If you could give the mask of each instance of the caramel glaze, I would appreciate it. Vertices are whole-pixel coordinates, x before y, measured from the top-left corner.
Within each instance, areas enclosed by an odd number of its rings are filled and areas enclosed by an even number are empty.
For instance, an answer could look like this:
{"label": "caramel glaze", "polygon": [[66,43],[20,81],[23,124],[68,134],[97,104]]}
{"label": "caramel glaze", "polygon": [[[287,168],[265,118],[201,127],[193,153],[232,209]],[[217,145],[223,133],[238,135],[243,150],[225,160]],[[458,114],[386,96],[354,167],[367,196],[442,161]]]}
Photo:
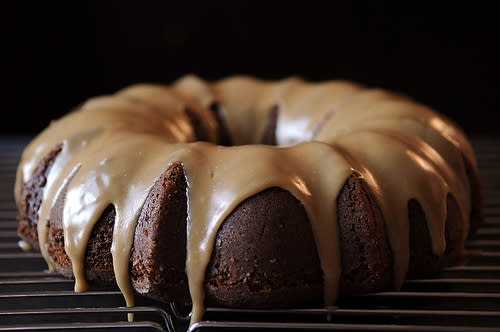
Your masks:
{"label": "caramel glaze", "polygon": [[[404,96],[343,81],[311,83],[293,77],[274,83],[237,75],[211,84],[189,74],[169,86],[141,84],[126,88],[113,95],[89,99],[81,108],[53,122],[25,148],[17,175],[15,193],[18,201],[23,183],[29,179],[36,166],[49,151],[62,142],[62,150],[50,170],[39,215],[38,233],[42,253],[50,265],[47,252],[47,219],[61,187],[68,188],[63,213],[63,227],[66,251],[71,260],[75,277],[75,291],[86,291],[83,262],[86,247],[92,228],[108,205],[114,205],[116,212],[112,249],[115,277],[128,305],[133,305],[134,301],[128,274],[128,269],[136,222],[149,191],[157,178],[173,163],[182,162],[188,186],[187,272],[193,307],[192,322],[200,320],[204,311],[204,276],[218,228],[227,215],[243,200],[270,187],[280,187],[290,192],[303,204],[311,222],[324,275],[324,305],[334,305],[341,271],[338,238],[336,199],[343,185],[354,171],[360,174],[379,205],[386,224],[386,230],[394,258],[394,288],[398,289],[404,281],[409,261],[409,245],[408,202],[414,198],[422,206],[427,220],[434,254],[440,256],[446,250],[445,235],[446,205],[448,194],[458,201],[460,220],[467,231],[471,212],[471,191],[463,159],[476,170],[474,153],[465,136],[450,120]],[[226,148],[216,144],[218,123],[209,109],[218,104],[234,145]],[[277,114],[275,146],[261,145],[272,109]],[[209,142],[199,142],[186,110],[198,117]]]}

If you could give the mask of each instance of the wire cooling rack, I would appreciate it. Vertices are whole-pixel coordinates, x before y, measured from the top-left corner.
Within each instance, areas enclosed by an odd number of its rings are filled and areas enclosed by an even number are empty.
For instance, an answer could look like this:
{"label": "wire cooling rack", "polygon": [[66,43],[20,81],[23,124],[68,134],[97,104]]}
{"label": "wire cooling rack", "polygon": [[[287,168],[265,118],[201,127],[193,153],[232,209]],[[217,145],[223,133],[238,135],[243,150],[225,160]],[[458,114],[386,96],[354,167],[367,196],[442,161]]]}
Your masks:
{"label": "wire cooling rack", "polygon": [[[233,331],[290,330],[313,331],[329,330],[340,331],[500,331],[500,137],[488,136],[472,136],[471,140],[476,151],[486,194],[486,222],[466,244],[474,254],[466,265],[447,269],[434,278],[407,281],[400,292],[388,292],[352,297],[344,301],[335,309],[239,310],[223,308],[208,308],[203,320],[190,326],[186,317],[189,308],[174,304],[166,305],[139,297],[135,308],[126,308],[122,295],[116,288],[92,289],[85,293],[73,293],[73,282],[54,273],[46,273],[46,265],[39,253],[23,252],[18,246],[16,211],[13,195],[13,189],[16,169],[23,148],[29,141],[28,137],[0,137],[0,330],[34,331],[41,330],[59,331],[76,330],[109,331]],[[134,322],[129,322],[126,315],[134,312]]]}

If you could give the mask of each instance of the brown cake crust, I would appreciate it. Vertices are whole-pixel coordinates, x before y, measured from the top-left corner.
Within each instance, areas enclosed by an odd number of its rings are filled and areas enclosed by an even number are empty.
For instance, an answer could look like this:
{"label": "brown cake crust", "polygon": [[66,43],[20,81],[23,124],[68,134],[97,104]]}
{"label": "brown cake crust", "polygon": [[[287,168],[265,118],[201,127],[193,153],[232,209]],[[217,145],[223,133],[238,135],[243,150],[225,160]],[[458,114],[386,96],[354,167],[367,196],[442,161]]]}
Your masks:
{"label": "brown cake crust", "polygon": [[439,271],[445,266],[459,263],[463,258],[460,250],[461,240],[465,231],[461,222],[458,206],[456,200],[450,195],[447,196],[447,216],[445,226],[445,234],[446,248],[445,252],[442,256],[438,256],[433,253],[431,239],[424,212],[420,204],[415,200],[408,201],[408,211],[410,230],[410,261],[407,278],[411,279],[431,276]]}
{"label": "brown cake crust", "polygon": [[323,288],[322,272],[311,226],[304,208],[300,202],[288,192],[279,188],[270,188],[243,201],[226,219],[220,227],[216,238],[210,262],[206,270],[206,305],[213,305],[239,307],[274,307],[316,304],[322,298]]}
{"label": "brown cake crust", "polygon": [[186,250],[186,231],[187,209],[186,182],[182,165],[174,162],[160,177],[153,187],[144,205],[137,223],[132,252],[130,274],[132,285],[137,293],[165,302],[175,301],[180,302],[189,302],[190,298],[185,270]]}
{"label": "brown cake crust", "polygon": [[19,237],[30,244],[34,249],[39,250],[37,227],[38,221],[38,214],[43,198],[43,189],[46,184],[49,172],[57,156],[62,151],[62,144],[59,144],[43,158],[35,170],[32,177],[22,186],[20,199],[17,206],[19,213],[17,219],[19,221],[18,230]]}
{"label": "brown cake crust", "polygon": [[361,178],[358,174],[350,176],[340,193],[337,203],[339,232],[341,248],[342,273],[340,281],[340,295],[347,295],[360,294],[378,291],[392,287],[394,274],[392,253],[387,239],[384,222],[378,207]]}
{"label": "brown cake crust", "polygon": [[217,140],[217,144],[225,146],[232,146],[232,141],[231,137],[227,123],[225,119],[224,111],[223,107],[219,104],[214,101],[209,107],[210,111],[211,111],[218,126]]}

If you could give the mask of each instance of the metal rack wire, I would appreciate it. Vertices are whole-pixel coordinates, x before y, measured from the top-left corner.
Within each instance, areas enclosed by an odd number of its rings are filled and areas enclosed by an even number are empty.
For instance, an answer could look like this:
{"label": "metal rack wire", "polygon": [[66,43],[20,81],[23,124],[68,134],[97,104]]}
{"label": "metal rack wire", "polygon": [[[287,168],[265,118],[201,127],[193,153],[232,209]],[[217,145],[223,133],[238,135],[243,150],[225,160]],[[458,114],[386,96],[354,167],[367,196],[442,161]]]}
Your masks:
{"label": "metal rack wire", "polygon": [[[338,308],[326,309],[246,310],[220,308],[208,308],[202,321],[189,326],[186,315],[189,309],[176,305],[169,306],[142,298],[137,299],[137,307],[125,309],[123,297],[117,289],[91,289],[85,293],[73,293],[73,281],[45,271],[46,265],[39,253],[22,252],[18,246],[16,211],[13,195],[15,172],[22,150],[29,140],[25,137],[0,137],[0,331],[11,330],[23,331],[40,330],[61,331],[90,329],[94,331],[244,331],[248,330],[369,331],[500,331],[500,137],[478,136],[471,138],[476,151],[486,193],[486,222],[466,244],[471,253],[470,259],[466,265],[446,269],[435,278],[407,281],[400,292],[387,292],[347,298],[340,303]],[[129,322],[127,318],[128,313],[134,313],[134,322]]]}

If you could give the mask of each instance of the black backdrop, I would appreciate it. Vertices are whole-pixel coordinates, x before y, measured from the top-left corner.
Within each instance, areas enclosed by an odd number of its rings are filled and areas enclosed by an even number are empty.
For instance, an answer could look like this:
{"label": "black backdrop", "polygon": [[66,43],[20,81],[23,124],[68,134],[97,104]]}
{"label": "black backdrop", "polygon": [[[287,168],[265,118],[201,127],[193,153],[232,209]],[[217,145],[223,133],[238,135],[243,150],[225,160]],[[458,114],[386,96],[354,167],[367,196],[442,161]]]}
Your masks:
{"label": "black backdrop", "polygon": [[2,134],[34,134],[48,125],[50,119],[60,116],[89,96],[112,92],[128,84],[139,82],[169,83],[185,73],[195,73],[207,79],[217,79],[228,75],[242,73],[272,79],[298,75],[310,80],[347,79],[402,92],[441,111],[457,121],[468,132],[496,132],[495,114],[499,109],[499,24],[500,16],[491,4],[482,2],[440,5],[406,4],[397,5],[380,2],[310,1],[301,2],[255,1],[166,1],[162,2],[136,1],[65,2],[33,1],[1,2],[0,7],[1,40],[0,47],[0,73],[2,80],[2,113],[13,119],[0,121]]}

